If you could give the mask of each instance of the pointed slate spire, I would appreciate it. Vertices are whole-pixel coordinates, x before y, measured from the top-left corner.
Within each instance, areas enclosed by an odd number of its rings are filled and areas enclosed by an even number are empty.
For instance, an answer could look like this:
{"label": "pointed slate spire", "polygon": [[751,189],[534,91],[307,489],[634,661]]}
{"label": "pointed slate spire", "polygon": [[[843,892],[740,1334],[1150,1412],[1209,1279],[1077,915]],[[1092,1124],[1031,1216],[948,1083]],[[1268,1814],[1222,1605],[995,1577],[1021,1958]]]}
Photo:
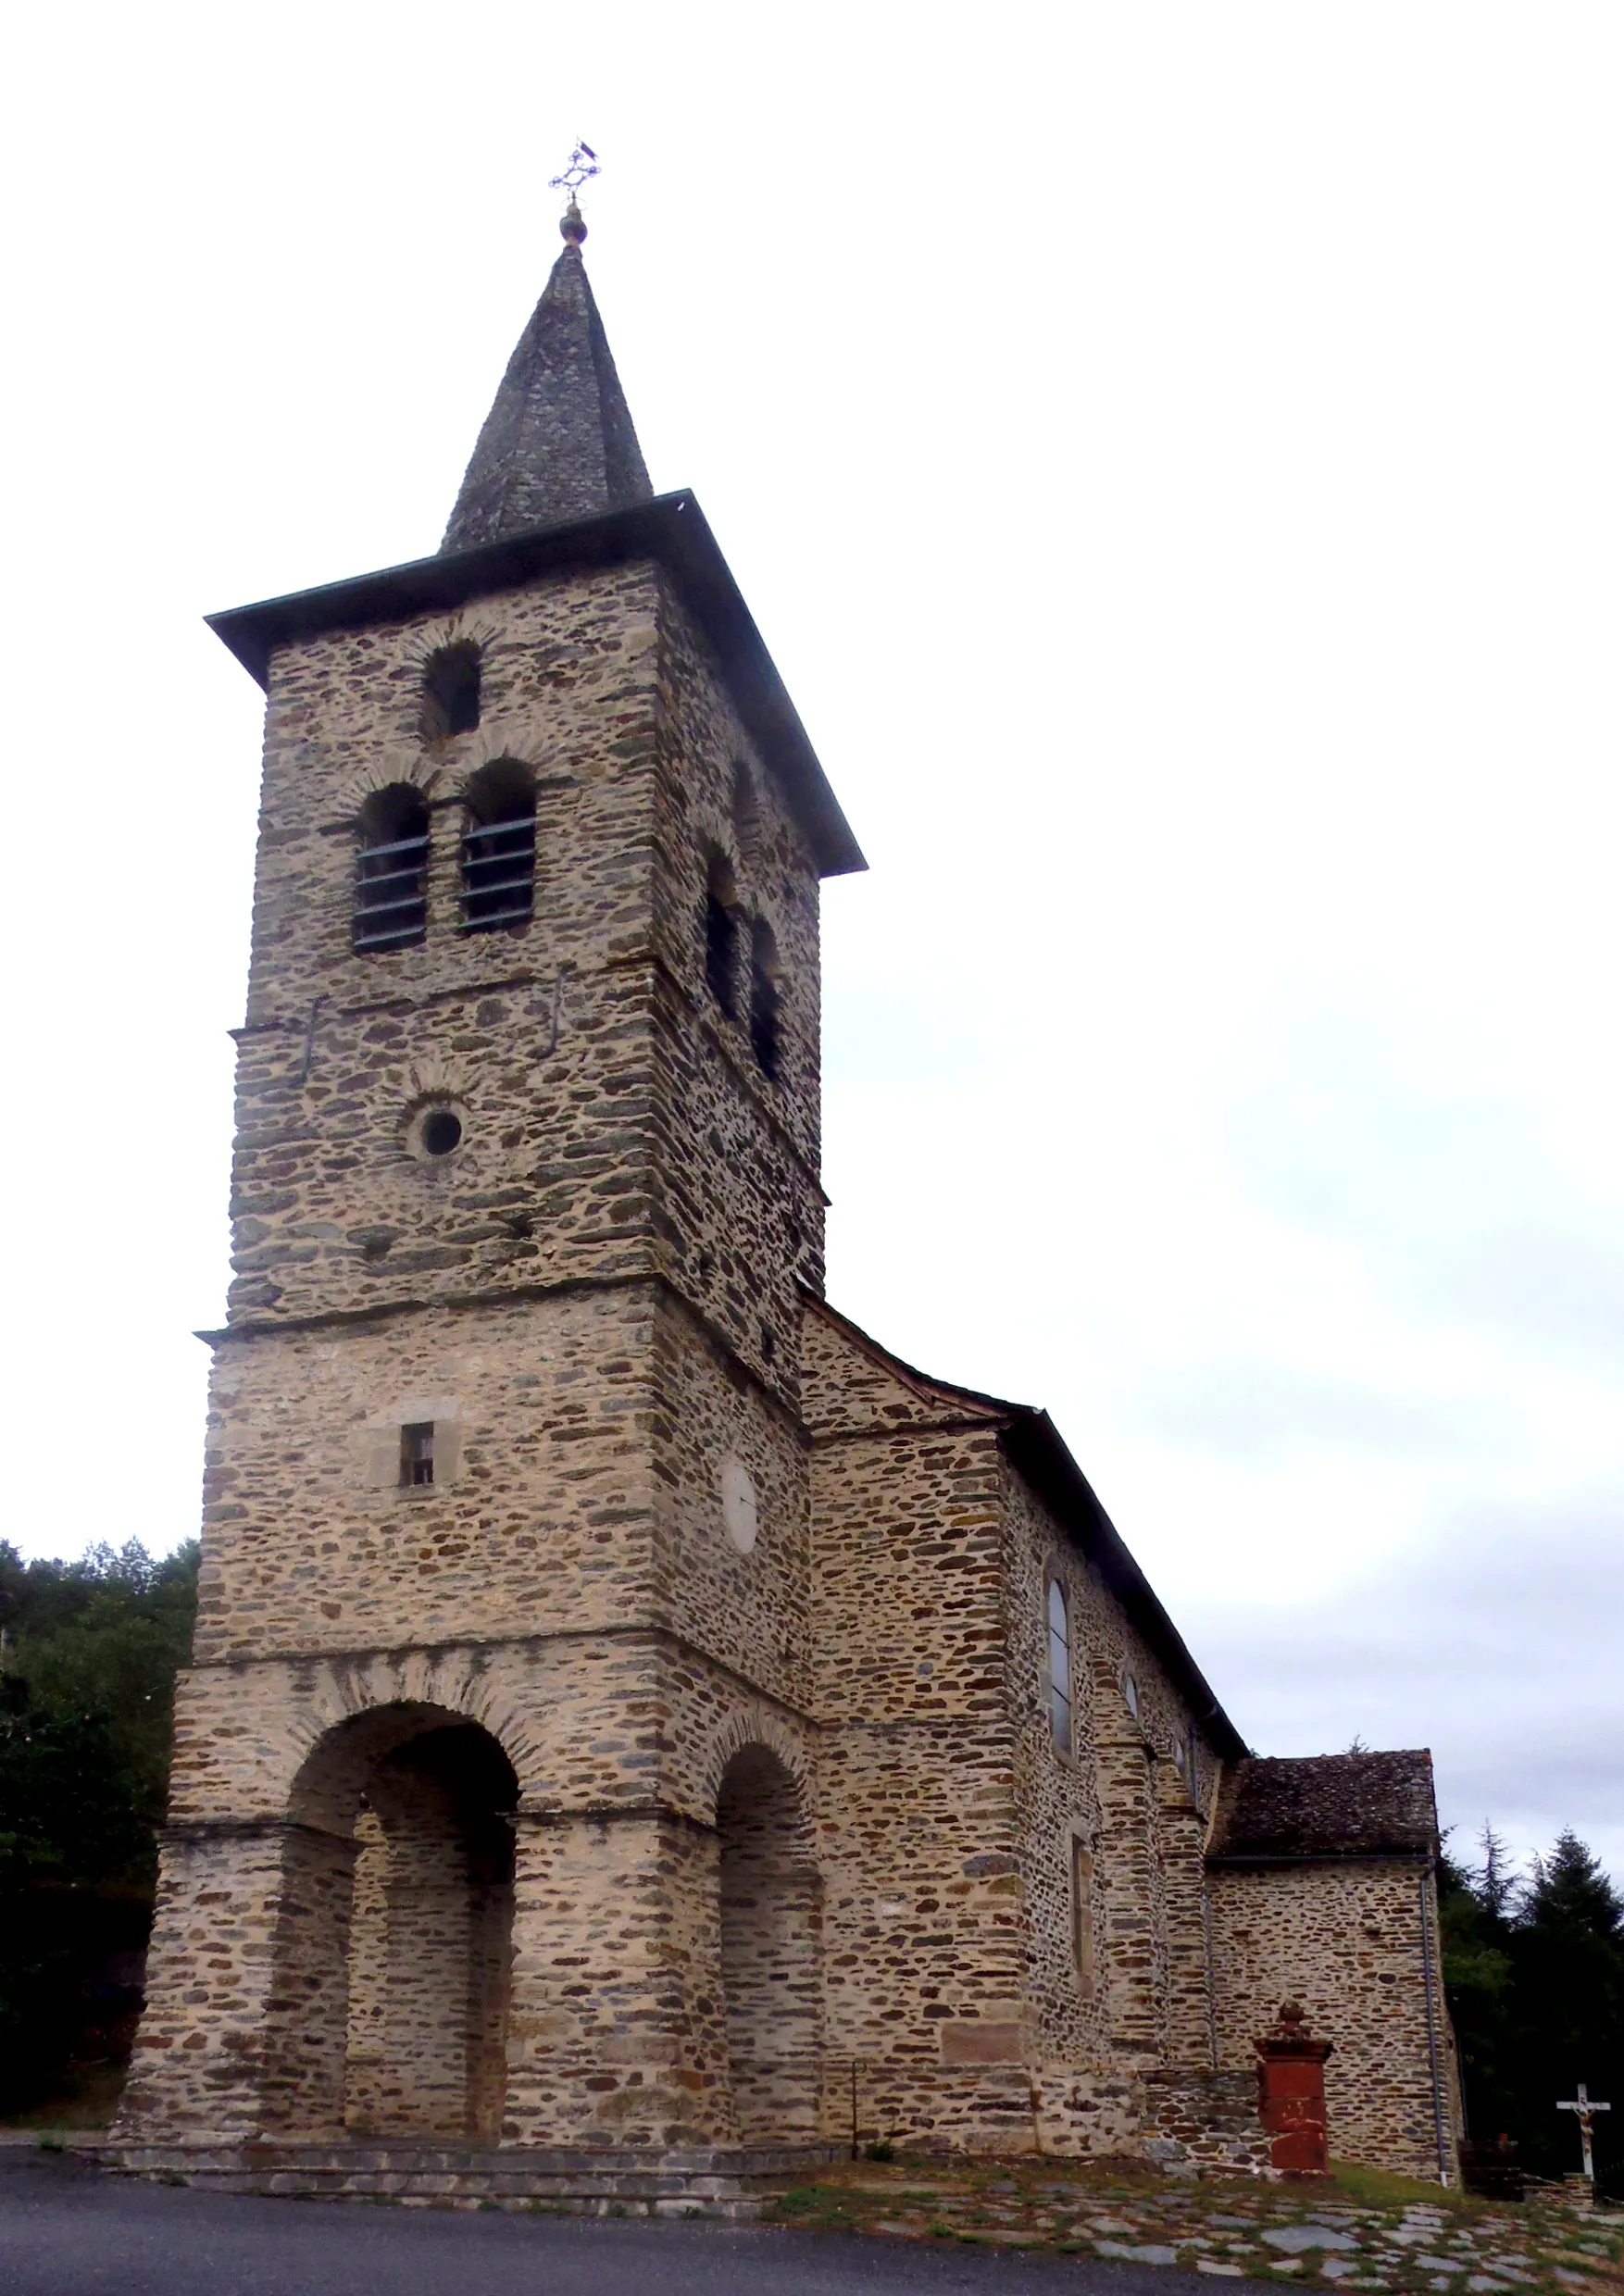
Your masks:
{"label": "pointed slate spire", "polygon": [[559,226],[566,244],[508,366],[468,465],[442,546],[442,553],[459,551],[520,532],[590,518],[650,498],[653,492],[580,252],[587,230],[573,200]]}

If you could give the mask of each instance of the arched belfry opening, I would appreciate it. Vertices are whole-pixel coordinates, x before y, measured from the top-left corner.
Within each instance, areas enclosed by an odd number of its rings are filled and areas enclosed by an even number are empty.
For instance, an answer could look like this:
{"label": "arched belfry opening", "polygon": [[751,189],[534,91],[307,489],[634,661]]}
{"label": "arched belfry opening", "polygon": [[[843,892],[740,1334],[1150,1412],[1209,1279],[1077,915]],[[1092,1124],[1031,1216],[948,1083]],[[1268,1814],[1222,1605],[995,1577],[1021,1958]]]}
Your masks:
{"label": "arched belfry opening", "polygon": [[329,1732],[308,1756],[297,1780],[286,1839],[266,2081],[273,2122],[286,2134],[495,2142],[504,2107],[513,1901],[513,1822],[518,1779],[497,1740],[481,1727],[439,1707],[402,1704],[375,1709]]}
{"label": "arched belfry opening", "polygon": [[388,950],[422,941],[426,927],[426,893],[431,836],[429,807],[421,791],[408,783],[394,783],[369,794],[357,818],[359,843],[355,874],[352,942],[358,955]]}
{"label": "arched belfry opening", "polygon": [[536,792],[534,775],[529,767],[512,759],[496,759],[471,775],[465,792],[467,815],[461,841],[462,920],[464,930],[471,932],[527,925],[532,917],[537,851]]}
{"label": "arched belfry opening", "polygon": [[779,1756],[757,1743],[737,1753],[723,1775],[718,1793],[720,1966],[736,2136],[743,2144],[812,2141],[818,2134],[821,2043],[820,1985],[821,1896],[809,1818],[798,1783]]}

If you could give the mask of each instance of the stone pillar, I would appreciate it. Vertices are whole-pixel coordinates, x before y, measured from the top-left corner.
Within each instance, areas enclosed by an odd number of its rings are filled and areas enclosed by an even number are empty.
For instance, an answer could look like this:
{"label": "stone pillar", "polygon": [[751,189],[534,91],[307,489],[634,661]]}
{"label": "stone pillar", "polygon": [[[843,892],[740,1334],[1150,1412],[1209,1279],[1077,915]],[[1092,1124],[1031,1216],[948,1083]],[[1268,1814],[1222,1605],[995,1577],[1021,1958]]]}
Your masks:
{"label": "stone pillar", "polygon": [[1114,1670],[1097,1664],[1093,1669],[1093,1710],[1100,1717],[1093,1742],[1103,1828],[1096,1862],[1103,1917],[1096,1940],[1096,1966],[1112,2045],[1142,2056],[1160,2058],[1163,2035],[1162,1968],[1157,1932],[1158,1892],[1153,1868],[1150,1759],[1143,1739],[1126,1713]]}
{"label": "stone pillar", "polygon": [[1156,1796],[1165,1928],[1165,2046],[1168,2064],[1183,2070],[1213,2070],[1213,2030],[1205,1882],[1206,1818],[1193,1801],[1186,1777],[1172,1761],[1158,1759],[1152,1766],[1152,1791]]}
{"label": "stone pillar", "polygon": [[352,2132],[420,2140],[457,2139],[468,2134],[472,1896],[464,1836],[449,1797],[413,1773],[383,1766],[371,1785],[369,1808],[361,1813],[350,1971],[349,2059],[344,2119]]}
{"label": "stone pillar", "polygon": [[718,1847],[715,1830],[664,1808],[646,1805],[583,1814],[519,1812],[517,1828],[505,2143],[613,2147],[707,2144],[732,2140],[726,2033],[720,1989]]}
{"label": "stone pillar", "polygon": [[1310,2037],[1302,2009],[1293,2003],[1282,2005],[1277,2026],[1253,2042],[1258,2058],[1259,2114],[1270,2140],[1271,2166],[1289,2177],[1323,2176],[1329,2172],[1324,2065],[1334,2045]]}
{"label": "stone pillar", "polygon": [[356,1844],[353,1839],[289,1821],[281,1827],[282,1859],[273,1943],[272,1982],[267,2001],[262,2052],[260,2126],[266,2133],[331,2140],[343,2135],[348,2012],[348,1952]]}
{"label": "stone pillar", "polygon": [[293,2117],[324,2136],[342,2127],[346,1940],[353,1843],[284,1821],[222,1821],[171,1826],[163,1836],[154,1933],[147,1968],[147,2002],[115,2132],[131,2140],[240,2139],[288,2126]]}

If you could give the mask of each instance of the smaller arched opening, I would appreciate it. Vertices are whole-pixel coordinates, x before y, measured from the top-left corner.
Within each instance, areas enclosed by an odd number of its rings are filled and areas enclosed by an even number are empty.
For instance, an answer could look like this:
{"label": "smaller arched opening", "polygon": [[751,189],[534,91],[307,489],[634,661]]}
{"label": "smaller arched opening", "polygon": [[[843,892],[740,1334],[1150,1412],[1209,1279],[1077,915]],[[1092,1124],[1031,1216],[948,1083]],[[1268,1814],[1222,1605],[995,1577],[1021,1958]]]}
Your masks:
{"label": "smaller arched opening", "polygon": [[426,884],[430,847],[430,815],[422,792],[409,783],[396,783],[371,793],[361,806],[357,821],[360,838],[355,884],[352,939],[355,949],[362,953],[382,951],[421,941],[426,930]]}
{"label": "smaller arched opening", "polygon": [[718,1790],[720,1959],[731,2092],[738,2140],[743,2143],[806,2142],[817,2136],[821,2046],[820,1965],[821,1902],[809,1819],[797,1781],[781,1759],[764,1745],[751,1744],[733,1755]]}
{"label": "smaller arched opening", "polygon": [[527,925],[533,915],[536,855],[536,792],[533,773],[517,760],[498,759],[482,767],[469,779],[464,793],[468,813],[461,845],[461,902],[463,929],[468,932]]}
{"label": "smaller arched opening", "polygon": [[781,1065],[781,971],[775,937],[766,922],[756,918],[751,929],[750,1038],[758,1067],[768,1079],[777,1079]]}
{"label": "smaller arched opening", "polygon": [[481,659],[479,645],[471,640],[455,641],[433,650],[424,664],[419,716],[419,734],[427,745],[478,729],[481,719]]}
{"label": "smaller arched opening", "polygon": [[271,2124],[285,2132],[496,2141],[505,2101],[517,1777],[499,1742],[480,1726],[442,1708],[401,1704],[373,1709],[329,1732],[306,1760],[294,1789],[276,1944],[279,2020],[266,2039]]}
{"label": "smaller arched opening", "polygon": [[731,1018],[738,1017],[738,897],[733,872],[723,855],[713,854],[708,863],[704,918],[705,961],[706,981],[712,996],[723,1013]]}

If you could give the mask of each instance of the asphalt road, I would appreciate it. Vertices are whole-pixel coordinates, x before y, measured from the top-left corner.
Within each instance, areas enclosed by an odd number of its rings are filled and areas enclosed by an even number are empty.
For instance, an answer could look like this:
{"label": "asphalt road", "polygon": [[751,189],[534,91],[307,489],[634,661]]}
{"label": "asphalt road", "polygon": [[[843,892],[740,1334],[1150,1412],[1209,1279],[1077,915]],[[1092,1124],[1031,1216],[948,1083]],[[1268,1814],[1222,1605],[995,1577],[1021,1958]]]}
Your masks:
{"label": "asphalt road", "polygon": [[[1212,2280],[1183,2272],[706,2222],[554,2218],[236,2197],[125,2180],[57,2156],[10,2146],[0,2151],[0,2290],[4,2296],[1214,2296]],[[1241,2279],[1224,2285],[1243,2296],[1257,2285]]]}

